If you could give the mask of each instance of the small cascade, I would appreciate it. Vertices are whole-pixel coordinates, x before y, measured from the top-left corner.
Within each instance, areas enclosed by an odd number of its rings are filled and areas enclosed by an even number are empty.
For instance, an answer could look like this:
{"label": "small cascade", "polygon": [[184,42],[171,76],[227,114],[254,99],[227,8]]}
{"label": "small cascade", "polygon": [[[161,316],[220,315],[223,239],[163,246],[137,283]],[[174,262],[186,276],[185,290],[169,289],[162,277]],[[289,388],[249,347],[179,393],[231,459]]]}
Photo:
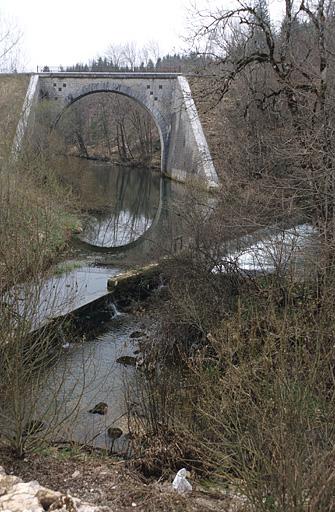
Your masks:
{"label": "small cascade", "polygon": [[64,333],[63,329],[61,325],[59,325],[58,328],[58,333],[61,339],[62,347],[64,349],[68,349],[70,347],[70,343],[67,340]]}
{"label": "small cascade", "polygon": [[114,302],[112,302],[107,305],[108,309],[111,313],[112,314],[112,318],[118,317],[123,315],[117,308],[117,307]]}
{"label": "small cascade", "polygon": [[162,274],[160,274],[159,277],[159,283],[157,289],[160,290],[166,289],[167,287],[164,281]]}
{"label": "small cascade", "polygon": [[154,293],[161,295],[159,294],[165,293],[167,289],[167,285],[161,273],[159,276],[159,280],[154,290],[153,289]]}

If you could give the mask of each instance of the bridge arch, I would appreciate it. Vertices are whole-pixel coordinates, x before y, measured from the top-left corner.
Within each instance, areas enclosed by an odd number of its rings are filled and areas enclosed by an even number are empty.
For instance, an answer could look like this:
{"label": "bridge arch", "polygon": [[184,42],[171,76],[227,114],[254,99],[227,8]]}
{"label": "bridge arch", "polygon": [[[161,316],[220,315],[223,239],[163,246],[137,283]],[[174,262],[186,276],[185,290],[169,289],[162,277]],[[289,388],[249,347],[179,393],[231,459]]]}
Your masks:
{"label": "bridge arch", "polygon": [[17,129],[13,145],[12,153],[15,158],[21,149],[28,126],[34,127],[35,112],[34,108],[41,100],[56,100],[53,105],[52,112],[54,116],[51,126],[56,126],[66,108],[86,95],[101,92],[117,93],[133,99],[147,111],[155,123],[159,133],[161,144],[161,169],[166,175],[175,180],[183,182],[194,179],[199,180],[209,189],[216,189],[219,185],[219,180],[215,170],[208,146],[187,79],[183,76],[173,73],[136,73],[132,72],[122,73],[86,72],[82,73],[70,72],[32,74]]}
{"label": "bridge arch", "polygon": [[170,131],[169,124],[159,110],[143,95],[134,89],[123,84],[117,83],[102,82],[83,86],[77,90],[75,94],[70,94],[65,97],[64,102],[65,106],[58,114],[53,124],[53,128],[55,128],[66,110],[79,100],[89,95],[99,93],[113,93],[122,95],[128,97],[144,108],[151,116],[158,130],[161,146],[161,171],[166,172],[168,154]]}

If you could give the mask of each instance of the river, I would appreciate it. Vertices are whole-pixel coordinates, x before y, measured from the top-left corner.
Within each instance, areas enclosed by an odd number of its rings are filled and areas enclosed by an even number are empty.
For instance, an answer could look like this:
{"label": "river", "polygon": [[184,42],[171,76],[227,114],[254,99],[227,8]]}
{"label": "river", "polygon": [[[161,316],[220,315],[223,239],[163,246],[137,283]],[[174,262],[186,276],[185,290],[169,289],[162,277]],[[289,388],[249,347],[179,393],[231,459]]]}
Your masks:
{"label": "river", "polygon": [[152,223],[158,210],[160,202],[160,188],[161,178],[160,173],[152,172],[146,168],[135,168],[113,166],[103,163],[88,161],[83,161],[81,174],[76,175],[77,180],[73,188],[78,191],[85,202],[89,212],[84,223],[84,231],[80,238],[93,246],[109,248],[123,246],[135,241],[148,230]]}
{"label": "river", "polygon": [[[76,159],[74,163],[70,159],[64,167],[64,179],[69,182],[81,198],[85,211],[83,230],[73,245],[74,260],[63,262],[55,275],[48,282],[41,296],[50,298],[41,302],[51,304],[54,312],[57,305],[57,314],[65,313],[106,295],[107,278],[116,274],[123,268],[153,260],[165,250],[170,253],[181,248],[183,241],[183,228],[178,212],[178,204],[185,198],[185,186],[163,179],[160,174],[146,169],[119,167],[104,163]],[[88,331],[83,339],[62,337],[63,353],[58,365],[51,369],[40,400],[45,406],[39,408],[39,415],[44,421],[49,413],[48,400],[53,399],[57,405],[57,410],[53,417],[62,425],[57,431],[57,438],[109,449],[113,443],[113,450],[124,452],[128,445],[129,426],[125,396],[131,402],[133,410],[138,409],[139,401],[136,397],[136,376],[140,371],[132,364],[127,366],[117,360],[125,356],[133,363],[139,356],[141,341],[150,331],[150,326],[134,310],[122,311],[118,305],[110,302],[89,313],[91,324],[98,329],[98,335]],[[281,249],[280,256],[283,260],[282,249],[286,247],[284,252],[291,255],[293,250],[301,251],[300,240],[310,239],[311,231],[303,225],[302,229],[288,230],[287,235],[278,237],[266,232],[258,243],[255,235],[241,239],[239,251],[231,252],[231,259],[243,268],[256,270],[263,265],[267,272],[273,270],[277,254],[269,251],[272,247]],[[108,427],[120,429],[122,435],[114,443],[108,435]],[[94,414],[90,411],[99,403],[103,403],[103,414]],[[51,315],[46,307],[45,319]],[[140,337],[133,337],[134,333],[140,333]],[[65,422],[59,420],[69,415]],[[264,244],[264,237],[269,243]]]}
{"label": "river", "polygon": [[[184,186],[162,178],[161,174],[144,168],[130,168],[92,161],[69,159],[63,162],[63,178],[79,196],[85,211],[82,231],[72,245],[74,257],[62,263],[56,268],[56,273],[47,282],[41,293],[42,308],[38,314],[37,324],[42,319],[66,313],[98,298],[106,295],[107,278],[136,263],[147,263],[164,248],[172,251],[180,242],[181,224],[175,212],[176,202],[183,200]],[[116,360],[126,355],[133,364],[140,349],[141,340],[131,335],[145,337],[151,328],[135,312],[118,310],[119,306],[110,302],[89,313],[94,330],[86,333],[83,340],[62,334],[62,355],[57,365],[49,370],[49,376],[38,399],[39,420],[47,424],[54,422],[60,424],[60,428],[52,429],[53,435],[57,440],[72,441],[102,448],[111,448],[119,452],[127,449],[129,429],[125,395],[136,403],[135,375],[138,370],[132,365],[124,365]],[[109,427],[122,429],[122,436],[113,443],[107,432]],[[89,412],[97,404],[102,402],[107,405],[103,415]],[[50,416],[49,400],[56,402]]]}

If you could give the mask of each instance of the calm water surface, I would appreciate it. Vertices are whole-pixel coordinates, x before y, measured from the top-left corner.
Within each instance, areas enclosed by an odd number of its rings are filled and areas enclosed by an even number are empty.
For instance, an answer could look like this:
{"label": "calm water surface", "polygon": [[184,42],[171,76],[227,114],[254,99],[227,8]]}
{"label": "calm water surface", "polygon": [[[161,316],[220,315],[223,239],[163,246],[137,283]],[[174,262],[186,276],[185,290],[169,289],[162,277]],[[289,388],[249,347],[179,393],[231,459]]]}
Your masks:
{"label": "calm water surface", "polygon": [[[120,451],[124,450],[128,445],[127,436],[129,429],[126,402],[125,397],[132,394],[136,369],[130,366],[124,366],[116,360],[122,356],[134,356],[134,351],[139,350],[138,341],[130,338],[131,334],[138,326],[134,315],[122,314],[114,318],[111,311],[111,320],[106,322],[106,328],[104,334],[85,340],[81,343],[69,343],[64,350],[64,355],[56,369],[52,373],[52,379],[56,381],[60,378],[64,380],[63,388],[61,393],[62,405],[60,409],[60,417],[65,417],[68,413],[72,414],[69,420],[65,422],[61,432],[63,438],[73,441],[101,448],[111,448],[111,440],[107,433],[108,427],[116,427],[121,429],[123,433],[122,437],[114,444],[113,449]],[[108,406],[106,415],[93,414],[89,412],[98,402],[104,402]]]}
{"label": "calm water surface", "polygon": [[[64,339],[64,355],[51,373],[46,389],[56,389],[58,381],[62,383],[58,399],[58,404],[60,417],[65,417],[75,408],[75,412],[61,430],[61,438],[104,448],[110,448],[111,441],[107,434],[108,427],[117,427],[122,429],[124,435],[114,443],[113,449],[123,451],[128,444],[127,437],[129,429],[126,411],[125,396],[130,394],[134,398],[132,390],[137,369],[131,366],[124,366],[116,361],[121,356],[135,356],[134,352],[139,349],[140,340],[133,340],[130,335],[134,330],[143,330],[143,325],[135,316],[128,313],[115,314],[115,310],[110,307],[110,317],[99,322],[98,326],[104,333],[95,337],[88,334],[86,339],[80,343],[76,340]],[[140,238],[150,227],[161,211],[160,207],[162,198],[162,180],[160,174],[146,169],[121,167],[103,163],[69,158],[63,167],[62,178],[71,185],[80,198],[81,206],[87,213],[80,239],[94,247],[110,248],[123,246]],[[53,279],[50,285],[53,290],[55,279],[61,283],[57,288],[57,296],[63,298],[59,288],[66,294],[72,293],[74,300],[79,301],[79,294],[76,290],[84,290],[84,295],[90,296],[102,294],[108,278],[120,270],[116,268],[97,267],[99,259],[93,267],[86,264],[61,276]],[[88,412],[99,402],[105,402],[108,406],[107,414],[102,416]],[[170,198],[176,190],[180,191],[182,186],[165,181],[166,198]],[[163,223],[171,233],[171,220],[168,208],[163,215]],[[44,395],[43,402],[47,403],[48,395]],[[163,235],[163,229],[159,229],[159,234]],[[92,251],[88,257],[92,260]]]}
{"label": "calm water surface", "polygon": [[160,201],[161,177],[159,172],[153,172],[147,168],[131,168],[108,163],[81,160],[79,171],[77,162],[72,159],[69,164],[73,172],[64,177],[69,179],[74,190],[79,194],[82,208],[86,210],[87,214],[83,232],[80,237],[84,241],[94,246],[103,247],[117,247],[125,245],[136,240],[148,230],[152,223],[158,210]]}

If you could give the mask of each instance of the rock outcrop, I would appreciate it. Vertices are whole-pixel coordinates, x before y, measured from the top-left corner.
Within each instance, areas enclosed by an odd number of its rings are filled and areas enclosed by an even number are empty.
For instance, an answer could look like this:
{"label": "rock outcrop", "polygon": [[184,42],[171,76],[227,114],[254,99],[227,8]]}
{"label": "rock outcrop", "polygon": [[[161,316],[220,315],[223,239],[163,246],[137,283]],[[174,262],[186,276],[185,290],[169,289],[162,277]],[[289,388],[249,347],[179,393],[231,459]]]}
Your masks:
{"label": "rock outcrop", "polygon": [[59,492],[52,491],[43,487],[36,481],[24,482],[18,477],[6,474],[5,470],[0,465],[0,511],[7,512],[42,512],[46,511],[79,512],[98,512],[103,509],[90,505],[68,495],[64,495]]}

